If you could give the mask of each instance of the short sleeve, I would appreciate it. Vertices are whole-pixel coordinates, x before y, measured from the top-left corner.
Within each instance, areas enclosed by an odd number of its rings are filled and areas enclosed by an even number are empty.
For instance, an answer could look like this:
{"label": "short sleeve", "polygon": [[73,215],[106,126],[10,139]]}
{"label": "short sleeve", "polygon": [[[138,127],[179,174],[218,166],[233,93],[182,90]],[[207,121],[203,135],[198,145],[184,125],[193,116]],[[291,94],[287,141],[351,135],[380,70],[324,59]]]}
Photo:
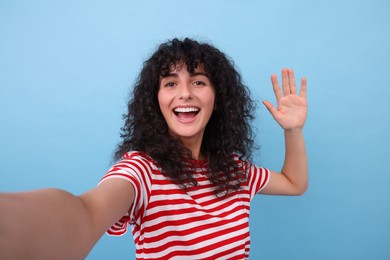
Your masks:
{"label": "short sleeve", "polygon": [[248,179],[248,184],[250,195],[250,199],[251,199],[258,193],[263,189],[265,188],[268,182],[270,177],[270,173],[268,169],[256,166],[257,165],[249,164]]}
{"label": "short sleeve", "polygon": [[128,225],[132,224],[136,225],[140,223],[149,200],[151,185],[151,178],[153,171],[152,163],[150,159],[137,152],[129,152],[124,155],[122,160],[118,162],[110,168],[100,181],[100,183],[113,178],[120,178],[128,181],[134,186],[135,195],[133,204],[129,212],[124,213],[123,217],[114,223],[106,232],[110,235],[114,235],[118,236],[126,233]]}

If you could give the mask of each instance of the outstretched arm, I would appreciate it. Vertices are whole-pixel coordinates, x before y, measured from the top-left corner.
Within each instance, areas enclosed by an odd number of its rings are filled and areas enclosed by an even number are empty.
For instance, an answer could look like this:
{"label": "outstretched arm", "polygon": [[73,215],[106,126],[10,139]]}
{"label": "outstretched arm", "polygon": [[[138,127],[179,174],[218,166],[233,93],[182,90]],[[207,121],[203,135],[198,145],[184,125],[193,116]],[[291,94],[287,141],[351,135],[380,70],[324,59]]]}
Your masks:
{"label": "outstretched arm", "polygon": [[126,212],[131,206],[134,196],[133,186],[129,182],[119,179],[105,180],[99,186],[80,196],[75,196],[65,191],[54,189],[46,189],[20,193],[0,193],[0,259],[84,259],[95,244],[108,228]]}
{"label": "outstretched arm", "polygon": [[289,69],[282,69],[282,88],[280,88],[276,75],[272,74],[271,79],[278,107],[274,107],[269,101],[263,101],[263,103],[276,121],[284,130],[285,142],[285,159],[284,164],[280,173],[272,171],[268,185],[260,192],[264,194],[283,195],[301,195],[307,190],[308,182],[308,165],[305,144],[302,130],[306,121],[307,109],[306,86],[306,78],[302,78],[300,92],[298,96],[293,70]]}

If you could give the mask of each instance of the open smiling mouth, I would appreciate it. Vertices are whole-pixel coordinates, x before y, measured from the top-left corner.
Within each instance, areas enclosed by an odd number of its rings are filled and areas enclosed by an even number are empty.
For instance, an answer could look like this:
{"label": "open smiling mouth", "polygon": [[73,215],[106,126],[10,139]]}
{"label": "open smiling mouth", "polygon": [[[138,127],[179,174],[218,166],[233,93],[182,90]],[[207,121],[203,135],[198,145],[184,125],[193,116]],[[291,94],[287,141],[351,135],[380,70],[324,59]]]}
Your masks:
{"label": "open smiling mouth", "polygon": [[195,118],[195,116],[199,113],[200,109],[196,107],[178,107],[173,110],[173,111],[176,116],[181,120],[183,121],[187,121]]}

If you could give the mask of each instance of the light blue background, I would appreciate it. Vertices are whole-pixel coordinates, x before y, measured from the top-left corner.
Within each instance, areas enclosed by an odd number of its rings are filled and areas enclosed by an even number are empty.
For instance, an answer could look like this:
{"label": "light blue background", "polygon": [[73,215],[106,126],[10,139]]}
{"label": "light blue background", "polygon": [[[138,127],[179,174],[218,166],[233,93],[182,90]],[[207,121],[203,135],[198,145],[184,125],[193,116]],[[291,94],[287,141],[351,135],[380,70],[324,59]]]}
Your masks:
{"label": "light blue background", "polygon": [[[294,67],[297,77],[308,76],[309,115],[305,130],[310,166],[310,188],[303,197],[282,197],[258,196],[253,202],[251,214],[251,259],[390,259],[390,188],[389,152],[390,42],[390,1],[367,1],[239,1],[217,0],[179,1],[173,0],[155,1],[75,1],[21,1],[1,0],[0,8],[0,191],[16,191],[50,187],[57,187],[79,194],[95,186],[110,165],[112,153],[118,141],[127,96],[143,62],[159,43],[171,38],[187,36],[211,42],[233,58],[245,81],[259,102],[255,124],[260,151],[256,153],[255,162],[278,171],[283,163],[283,133],[260,103],[262,99],[274,100],[269,78],[272,73],[279,73],[282,67]],[[89,255],[88,259],[134,259],[134,247],[130,233],[120,238],[104,236]]]}

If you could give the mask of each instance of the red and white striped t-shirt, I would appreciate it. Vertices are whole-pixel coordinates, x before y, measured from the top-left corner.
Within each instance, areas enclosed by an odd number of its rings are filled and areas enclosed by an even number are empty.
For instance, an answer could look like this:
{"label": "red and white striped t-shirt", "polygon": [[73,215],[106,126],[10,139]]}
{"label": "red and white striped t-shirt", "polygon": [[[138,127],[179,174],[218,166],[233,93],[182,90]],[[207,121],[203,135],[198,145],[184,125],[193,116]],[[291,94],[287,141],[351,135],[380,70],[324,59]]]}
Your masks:
{"label": "red and white striped t-shirt", "polygon": [[[220,198],[216,197],[213,192],[213,185],[208,181],[206,168],[197,168],[193,176],[199,184],[195,187],[184,190],[161,173],[160,169],[149,156],[136,152],[129,152],[124,155],[123,160],[117,163],[107,172],[102,181],[111,178],[121,178],[131,182],[135,190],[135,198],[132,208],[106,232],[111,235],[123,235],[127,230],[128,223],[131,227],[136,249],[136,259],[248,259],[250,245],[249,228],[249,219],[250,201],[261,189],[265,187],[269,179],[269,170],[249,164],[243,163],[249,167],[247,182],[242,184],[242,189],[232,192],[228,196]],[[238,156],[234,155],[235,162],[241,163]]]}

